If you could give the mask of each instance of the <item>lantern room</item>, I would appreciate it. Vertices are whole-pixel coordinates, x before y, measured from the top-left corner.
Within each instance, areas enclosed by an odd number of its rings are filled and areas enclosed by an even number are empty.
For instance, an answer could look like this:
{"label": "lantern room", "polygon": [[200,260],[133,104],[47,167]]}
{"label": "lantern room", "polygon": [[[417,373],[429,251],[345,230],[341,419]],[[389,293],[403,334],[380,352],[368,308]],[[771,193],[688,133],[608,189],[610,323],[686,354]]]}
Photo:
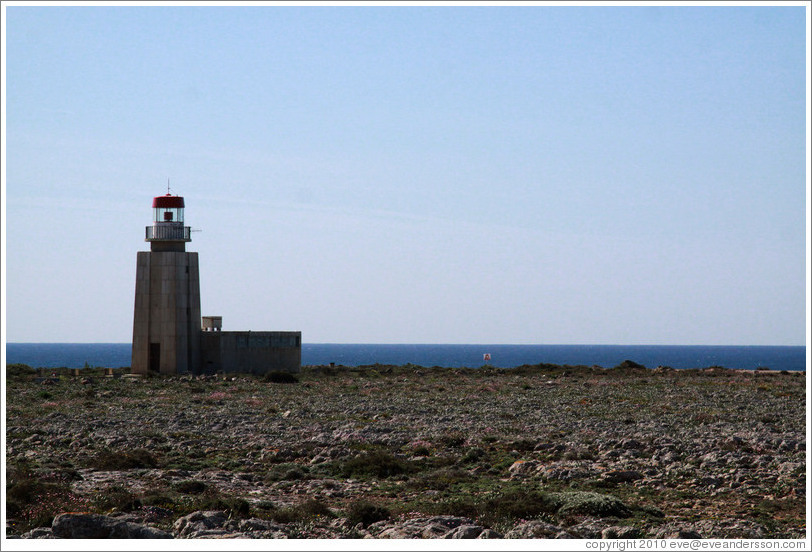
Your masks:
{"label": "lantern room", "polygon": [[153,199],[153,222],[183,222],[184,202],[184,198],[180,196],[174,196],[167,194],[164,196],[158,196]]}

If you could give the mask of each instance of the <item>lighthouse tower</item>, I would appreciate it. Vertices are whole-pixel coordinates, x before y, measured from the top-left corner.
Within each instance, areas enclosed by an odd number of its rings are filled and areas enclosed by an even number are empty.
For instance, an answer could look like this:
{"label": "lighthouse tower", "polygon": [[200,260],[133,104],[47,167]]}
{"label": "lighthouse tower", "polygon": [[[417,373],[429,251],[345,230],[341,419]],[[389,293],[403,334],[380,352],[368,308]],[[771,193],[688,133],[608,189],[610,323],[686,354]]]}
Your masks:
{"label": "lighthouse tower", "polygon": [[146,227],[146,241],[150,243],[150,251],[137,252],[137,264],[131,369],[133,373],[144,374],[152,373],[173,374],[198,372],[200,368],[200,344],[201,320],[198,253],[185,251],[186,242],[190,242],[190,227],[184,225],[184,197],[167,194],[153,198],[153,224]]}

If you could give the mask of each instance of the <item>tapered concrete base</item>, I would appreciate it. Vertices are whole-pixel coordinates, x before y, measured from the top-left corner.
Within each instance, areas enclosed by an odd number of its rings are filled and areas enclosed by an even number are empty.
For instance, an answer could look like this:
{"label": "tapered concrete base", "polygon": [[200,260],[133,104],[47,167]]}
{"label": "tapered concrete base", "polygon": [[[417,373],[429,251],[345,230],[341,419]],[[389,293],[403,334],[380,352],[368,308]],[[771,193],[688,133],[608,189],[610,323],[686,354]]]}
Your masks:
{"label": "tapered concrete base", "polygon": [[194,252],[176,251],[150,251],[137,253],[137,264],[131,369],[133,373],[142,374],[154,373],[171,374],[198,372],[200,368],[200,343],[201,321],[198,253]]}

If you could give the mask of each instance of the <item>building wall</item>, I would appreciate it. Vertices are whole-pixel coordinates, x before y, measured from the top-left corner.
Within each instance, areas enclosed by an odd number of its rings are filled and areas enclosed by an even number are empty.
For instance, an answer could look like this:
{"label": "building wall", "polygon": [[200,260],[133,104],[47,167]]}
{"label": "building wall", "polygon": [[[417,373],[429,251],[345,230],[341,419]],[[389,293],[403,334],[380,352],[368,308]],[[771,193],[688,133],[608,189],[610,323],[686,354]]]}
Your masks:
{"label": "building wall", "polygon": [[200,299],[198,253],[194,252],[172,251],[152,251],[137,253],[137,266],[133,334],[132,372],[146,374],[152,368],[164,374],[174,374],[195,371],[200,364]]}
{"label": "building wall", "polygon": [[201,373],[206,374],[211,374],[223,372],[220,344],[221,344],[221,335],[225,332],[201,331]]}
{"label": "building wall", "polygon": [[204,373],[224,372],[229,373],[250,373],[261,374],[274,371],[299,372],[301,364],[301,332],[247,331],[220,331],[218,332],[201,332],[201,368]]}

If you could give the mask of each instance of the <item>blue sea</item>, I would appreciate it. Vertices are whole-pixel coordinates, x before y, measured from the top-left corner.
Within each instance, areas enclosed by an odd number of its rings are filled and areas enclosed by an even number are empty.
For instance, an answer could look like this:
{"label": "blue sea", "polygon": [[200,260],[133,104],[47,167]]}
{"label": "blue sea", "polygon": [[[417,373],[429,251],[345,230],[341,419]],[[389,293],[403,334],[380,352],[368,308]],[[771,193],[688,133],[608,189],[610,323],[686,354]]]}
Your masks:
{"label": "blue sea", "polygon": [[[678,369],[702,368],[710,366],[753,370],[759,367],[765,367],[775,370],[797,371],[806,369],[806,348],[802,346],[693,346],[579,345],[485,345],[388,344],[335,344],[303,343],[302,348],[302,365],[324,365],[332,363],[348,366],[379,364],[461,367],[479,367],[485,364],[484,355],[490,354],[489,366],[509,368],[526,364],[595,365],[610,369],[627,359],[648,367],[669,366]],[[131,343],[8,343],[6,348],[7,364],[21,363],[36,367],[53,368],[57,367],[78,368],[89,366],[117,368],[131,366]]]}

